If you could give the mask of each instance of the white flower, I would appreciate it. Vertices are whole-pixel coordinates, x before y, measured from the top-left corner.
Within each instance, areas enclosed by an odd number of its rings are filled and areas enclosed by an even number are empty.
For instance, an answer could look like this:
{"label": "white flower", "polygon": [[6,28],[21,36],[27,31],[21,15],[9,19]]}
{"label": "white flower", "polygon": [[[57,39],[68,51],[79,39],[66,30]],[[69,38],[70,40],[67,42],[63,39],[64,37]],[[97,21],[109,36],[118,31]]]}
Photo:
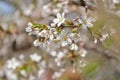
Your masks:
{"label": "white flower", "polygon": [[95,44],[99,41],[95,38],[94,41]]}
{"label": "white flower", "polygon": [[72,43],[70,47],[70,50],[78,50],[78,46],[74,43]]}
{"label": "white flower", "polygon": [[87,53],[88,52],[84,49],[81,49],[80,52],[81,57],[86,57]]}
{"label": "white flower", "polygon": [[12,58],[12,59],[7,61],[7,67],[14,70],[15,69],[19,66],[20,66],[20,62],[17,60],[15,59],[17,58]]}
{"label": "white flower", "polygon": [[52,34],[49,36],[50,40],[53,40],[54,38],[54,36]]}
{"label": "white flower", "polygon": [[26,29],[26,32],[32,32],[32,27],[34,25],[30,22],[29,22]]}
{"label": "white flower", "polygon": [[39,56],[39,55],[35,53],[30,55],[30,59],[33,61],[38,62],[41,60],[41,56]]}
{"label": "white flower", "polygon": [[71,42],[73,41],[69,38],[68,38],[64,41],[62,41],[61,46],[63,46],[63,47],[68,45],[69,44],[73,43]]}
{"label": "white flower", "polygon": [[80,60],[79,63],[79,67],[81,67],[81,68],[86,66],[87,62],[84,60]]}
{"label": "white flower", "polygon": [[63,74],[60,72],[55,72],[52,77],[54,79],[59,77]]}
{"label": "white flower", "polygon": [[109,34],[103,34],[101,39],[100,37],[100,41],[104,41],[105,39],[109,37]]}
{"label": "white flower", "polygon": [[62,58],[65,54],[65,53],[60,51],[57,56],[58,58]]}
{"label": "white flower", "polygon": [[22,76],[27,77],[27,74],[25,70],[21,70],[20,73]]}
{"label": "white flower", "polygon": [[41,77],[45,71],[45,69],[40,69],[38,72],[38,76],[40,76]]}
{"label": "white flower", "polygon": [[18,77],[16,73],[15,74],[13,70],[10,70],[6,69],[5,74],[7,79],[10,80],[18,80]]}
{"label": "white flower", "polygon": [[62,41],[61,46],[63,46],[63,47],[67,45],[68,44],[67,41]]}
{"label": "white flower", "polygon": [[65,54],[65,53],[60,51],[59,53],[58,51],[58,54],[56,58],[55,59],[56,64],[57,62],[57,66],[60,66],[61,64],[61,59]]}
{"label": "white flower", "polygon": [[39,37],[39,36],[43,37],[48,38],[48,34],[49,35],[47,30],[41,30],[43,31],[39,32],[37,36]]}
{"label": "white flower", "polygon": [[55,26],[57,23],[58,28],[63,22],[64,24],[65,18],[64,19],[65,14],[63,12],[62,15],[59,13],[57,15],[57,19],[56,17],[53,21],[53,23],[51,23],[51,26]]}
{"label": "white flower", "polygon": [[38,39],[33,42],[34,46],[40,46],[41,44],[41,43]]}
{"label": "white flower", "polygon": [[95,18],[89,17],[88,19],[87,16],[83,16],[79,19],[79,23],[82,24],[82,28],[86,29],[88,27],[92,27],[93,26],[92,22],[95,22]]}
{"label": "white flower", "polygon": [[73,41],[76,43],[79,41],[81,41],[81,38],[80,34],[76,33],[72,33],[68,34],[68,37]]}
{"label": "white flower", "polygon": [[58,72],[54,72],[53,76],[51,77],[54,79],[60,77],[65,71],[65,69],[62,69]]}
{"label": "white flower", "polygon": [[30,22],[29,22],[26,28],[26,32],[28,32],[30,36],[31,34],[36,35],[39,33],[39,28],[33,28],[35,29],[32,28],[33,24]]}
{"label": "white flower", "polygon": [[53,57],[57,56],[57,52],[55,51],[51,51],[50,53]]}

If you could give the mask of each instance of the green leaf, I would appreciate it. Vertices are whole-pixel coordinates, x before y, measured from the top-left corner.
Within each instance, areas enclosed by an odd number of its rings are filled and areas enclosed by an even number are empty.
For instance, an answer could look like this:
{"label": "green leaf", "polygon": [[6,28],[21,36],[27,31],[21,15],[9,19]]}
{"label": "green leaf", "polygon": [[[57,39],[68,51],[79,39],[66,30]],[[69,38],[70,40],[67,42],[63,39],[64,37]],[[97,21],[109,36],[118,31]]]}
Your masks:
{"label": "green leaf", "polygon": [[44,29],[48,29],[47,25],[41,24],[33,24],[32,28],[33,27],[34,28]]}

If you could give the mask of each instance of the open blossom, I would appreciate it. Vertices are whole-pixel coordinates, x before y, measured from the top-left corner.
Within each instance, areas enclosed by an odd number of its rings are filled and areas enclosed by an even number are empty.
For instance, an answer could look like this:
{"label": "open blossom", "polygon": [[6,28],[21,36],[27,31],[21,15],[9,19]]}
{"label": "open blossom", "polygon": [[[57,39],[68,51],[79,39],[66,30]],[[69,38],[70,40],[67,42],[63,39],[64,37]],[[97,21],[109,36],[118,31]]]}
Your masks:
{"label": "open blossom", "polygon": [[67,38],[67,39],[61,42],[61,46],[63,46],[63,47],[67,45],[72,43],[72,40],[69,38]]}
{"label": "open blossom", "polygon": [[101,39],[100,37],[100,41],[103,41],[109,37],[109,34],[104,34],[103,34]]}
{"label": "open blossom", "polygon": [[32,27],[34,25],[30,22],[29,22],[26,29],[26,32],[32,32]]}
{"label": "open blossom", "polygon": [[81,57],[86,57],[87,53],[88,52],[84,49],[81,49],[80,52]]}
{"label": "open blossom", "polygon": [[39,55],[35,53],[30,55],[30,59],[33,61],[38,62],[41,60],[41,56],[39,56]]}
{"label": "open blossom", "polygon": [[77,44],[73,43],[72,43],[70,47],[70,50],[78,50],[78,48]]}
{"label": "open blossom", "polygon": [[57,19],[56,17],[53,21],[53,23],[51,23],[51,26],[53,26],[57,25],[59,27],[63,22],[64,24],[65,18],[64,16],[66,15],[64,13],[60,14],[59,12],[57,15]]}
{"label": "open blossom", "polygon": [[31,34],[36,35],[39,33],[39,29],[38,28],[34,28],[34,31],[32,27],[34,25],[30,22],[29,22],[26,28],[26,32],[28,32],[30,36]]}
{"label": "open blossom", "polygon": [[87,16],[83,16],[79,19],[79,23],[82,24],[82,28],[86,29],[88,27],[92,27],[93,26],[92,22],[95,22],[95,18],[89,17],[88,19]]}
{"label": "open blossom", "polygon": [[57,57],[56,55],[55,61],[58,67],[59,66],[61,65],[61,61],[62,57],[66,54],[65,53],[60,51],[59,53],[58,51]]}
{"label": "open blossom", "polygon": [[11,58],[13,59],[7,61],[7,67],[11,69],[16,69],[19,65],[20,67],[20,62],[15,58]]}
{"label": "open blossom", "polygon": [[41,44],[39,40],[38,39],[33,42],[34,46],[40,46]]}
{"label": "open blossom", "polygon": [[39,36],[43,37],[48,38],[49,34],[47,30],[41,30],[43,31],[39,32],[37,36],[39,37]]}

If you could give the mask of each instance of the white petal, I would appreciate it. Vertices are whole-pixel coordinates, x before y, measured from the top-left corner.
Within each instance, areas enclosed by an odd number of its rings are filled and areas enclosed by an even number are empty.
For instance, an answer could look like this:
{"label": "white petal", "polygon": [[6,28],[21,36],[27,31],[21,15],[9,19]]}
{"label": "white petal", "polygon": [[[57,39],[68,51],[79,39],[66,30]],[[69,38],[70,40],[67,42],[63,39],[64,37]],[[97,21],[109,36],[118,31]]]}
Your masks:
{"label": "white petal", "polygon": [[72,41],[69,37],[67,40],[68,44],[71,44],[72,42]]}
{"label": "white petal", "polygon": [[80,21],[78,22],[82,24],[83,22],[81,19],[77,20]]}
{"label": "white petal", "polygon": [[57,52],[55,51],[51,51],[51,54],[53,57],[57,56]]}
{"label": "white petal", "polygon": [[87,25],[88,27],[92,27],[94,25],[92,23],[88,23]]}
{"label": "white petal", "polygon": [[28,27],[32,27],[33,25],[30,21],[28,24]]}
{"label": "white petal", "polygon": [[64,23],[65,19],[64,17],[61,22],[62,23]]}
{"label": "white petal", "polygon": [[56,19],[53,20],[54,23],[58,23],[60,20],[56,18]]}
{"label": "white petal", "polygon": [[64,19],[65,14],[63,11],[62,16]]}
{"label": "white petal", "polygon": [[32,32],[32,31],[31,27],[27,27],[26,30],[26,32]]}
{"label": "white petal", "polygon": [[85,29],[88,27],[84,24],[82,24],[82,28]]}
{"label": "white petal", "polygon": [[56,25],[55,23],[52,23],[50,24],[52,27]]}
{"label": "white petal", "polygon": [[68,42],[64,41],[61,43],[61,47],[62,45],[63,47],[67,45],[67,43]]}
{"label": "white petal", "polygon": [[94,21],[95,19],[91,17],[89,18],[88,18],[86,22],[89,23]]}
{"label": "white petal", "polygon": [[71,43],[70,50],[78,50],[78,46],[77,45],[73,43],[72,45]]}
{"label": "white petal", "polygon": [[41,43],[37,40],[36,40],[33,42],[34,46],[39,46],[40,44]]}
{"label": "white petal", "polygon": [[81,57],[86,57],[87,53],[87,51],[83,49],[81,49]]}
{"label": "white petal", "polygon": [[53,40],[54,38],[54,36],[52,35],[50,35],[50,40]]}
{"label": "white petal", "polygon": [[96,44],[97,43],[97,39],[94,39],[94,43]]}
{"label": "white petal", "polygon": [[57,18],[61,18],[61,14],[59,13],[57,13]]}
{"label": "white petal", "polygon": [[59,27],[62,23],[60,21],[57,26]]}

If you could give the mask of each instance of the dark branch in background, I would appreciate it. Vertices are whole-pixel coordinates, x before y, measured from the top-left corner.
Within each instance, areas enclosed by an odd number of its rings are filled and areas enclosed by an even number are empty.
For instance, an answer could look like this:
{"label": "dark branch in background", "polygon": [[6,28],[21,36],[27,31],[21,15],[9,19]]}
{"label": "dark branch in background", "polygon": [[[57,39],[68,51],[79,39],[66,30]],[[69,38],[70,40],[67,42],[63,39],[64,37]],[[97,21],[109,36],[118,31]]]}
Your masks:
{"label": "dark branch in background", "polygon": [[71,0],[71,3],[75,5],[79,5],[85,7],[86,6],[86,2],[83,0],[73,1]]}
{"label": "dark branch in background", "polygon": [[91,3],[88,3],[83,0],[80,0],[76,1],[71,1],[72,4],[84,7],[87,7],[87,9],[94,10],[96,9],[95,5]]}

